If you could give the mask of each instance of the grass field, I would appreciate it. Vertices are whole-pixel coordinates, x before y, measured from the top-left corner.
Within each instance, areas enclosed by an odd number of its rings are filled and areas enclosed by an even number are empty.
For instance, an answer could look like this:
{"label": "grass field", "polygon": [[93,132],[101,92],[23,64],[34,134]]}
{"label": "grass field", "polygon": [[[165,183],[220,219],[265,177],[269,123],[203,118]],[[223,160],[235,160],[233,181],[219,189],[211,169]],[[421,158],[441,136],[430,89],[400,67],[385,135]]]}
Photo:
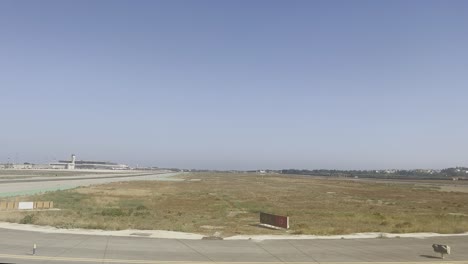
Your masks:
{"label": "grass field", "polygon": [[[468,231],[468,193],[442,191],[436,186],[422,186],[418,184],[399,184],[333,179],[318,179],[310,177],[273,175],[204,173],[182,174],[186,181],[174,182],[140,181],[116,183],[52,192],[35,196],[10,198],[9,200],[25,201],[30,200],[52,200],[61,211],[22,212],[0,212],[0,221],[19,222],[70,228],[91,228],[115,230],[126,229],[158,229],[201,233],[208,235],[218,234],[224,236],[239,234],[345,234],[359,232],[390,232],[394,233],[413,232],[459,233]],[[257,226],[260,211],[290,216],[291,230],[270,230]]]}

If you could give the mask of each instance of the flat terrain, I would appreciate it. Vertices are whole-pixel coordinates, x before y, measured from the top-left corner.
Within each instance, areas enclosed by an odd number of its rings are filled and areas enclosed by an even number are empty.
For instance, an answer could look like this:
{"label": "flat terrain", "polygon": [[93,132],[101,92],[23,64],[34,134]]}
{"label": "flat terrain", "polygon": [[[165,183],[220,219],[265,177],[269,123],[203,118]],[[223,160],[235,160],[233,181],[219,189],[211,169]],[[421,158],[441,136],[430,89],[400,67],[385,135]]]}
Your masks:
{"label": "flat terrain", "polygon": [[41,177],[65,177],[70,176],[91,175],[97,175],[109,173],[109,171],[95,170],[58,170],[45,169],[41,170],[25,169],[0,169],[0,179],[10,179],[14,178],[17,179],[25,179]]}
{"label": "flat terrain", "polygon": [[35,194],[50,191],[61,190],[96,184],[100,184],[119,181],[144,180],[162,180],[174,174],[167,171],[132,171],[88,170],[76,170],[72,171],[64,170],[16,170],[8,171],[0,170],[4,176],[2,179],[0,176],[0,197],[6,197]]}
{"label": "flat terrain", "polygon": [[[36,196],[7,198],[11,200],[25,201],[32,200],[52,200],[61,211],[17,212],[0,212],[0,221],[19,222],[68,228],[85,228],[115,230],[128,229],[157,229],[199,233],[204,235],[227,236],[242,234],[312,234],[319,235],[346,234],[360,232],[387,232],[391,233],[416,232],[457,233],[468,232],[468,193],[462,192],[444,191],[443,187],[454,183],[450,182],[425,184],[404,184],[384,182],[355,181],[335,179],[319,179],[303,176],[206,173],[191,173],[178,176],[185,181],[142,181],[120,182],[78,188],[71,190],[50,192]],[[271,230],[257,226],[260,211],[290,216],[291,230]]]}
{"label": "flat terrain", "polygon": [[[323,264],[340,263],[383,263],[387,264],[432,263],[447,263],[468,264],[468,236],[419,239],[411,238],[371,239],[306,240],[270,240],[266,241],[244,240],[233,241],[203,240],[160,239],[137,237],[125,237],[55,234],[0,229],[0,262],[7,263],[129,263],[148,264],[177,263],[210,264],[208,263],[230,264],[234,262],[258,264],[265,263],[319,263]],[[447,244],[451,246],[452,253],[443,260],[431,248],[432,243]],[[37,251],[35,256],[31,256],[33,243],[37,243]]]}

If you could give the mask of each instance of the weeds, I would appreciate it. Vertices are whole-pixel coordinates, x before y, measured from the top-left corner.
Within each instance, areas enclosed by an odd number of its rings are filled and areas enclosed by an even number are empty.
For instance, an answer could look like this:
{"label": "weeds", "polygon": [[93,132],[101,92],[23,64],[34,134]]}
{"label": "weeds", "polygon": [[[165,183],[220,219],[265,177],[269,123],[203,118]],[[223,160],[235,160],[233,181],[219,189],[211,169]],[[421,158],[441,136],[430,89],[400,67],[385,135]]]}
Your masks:
{"label": "weeds", "polygon": [[116,208],[104,208],[101,213],[103,216],[120,217],[126,215],[122,209]]}
{"label": "weeds", "polygon": [[287,232],[256,227],[259,221],[259,212],[271,213],[290,216],[291,233],[299,234],[336,235],[363,232],[380,232],[384,233],[421,232],[460,233],[468,231],[468,217],[455,215],[468,215],[468,193],[450,192],[443,192],[429,188],[415,188],[410,184],[386,184],[329,179],[324,180],[311,177],[274,175],[265,175],[260,179],[252,174],[195,173],[186,175],[187,179],[195,178],[202,180],[197,182],[163,182],[141,181],[114,183],[63,191],[50,192],[46,194],[20,198],[30,200],[51,200],[62,211],[27,214],[20,212],[0,215],[0,221],[8,221],[65,227],[106,229],[110,230],[127,229],[155,229],[194,232],[211,235],[203,226],[223,227],[223,235],[244,234],[278,234]]}
{"label": "weeds", "polygon": [[35,219],[34,215],[33,214],[29,214],[25,216],[20,220],[21,225],[22,224],[33,224]]}

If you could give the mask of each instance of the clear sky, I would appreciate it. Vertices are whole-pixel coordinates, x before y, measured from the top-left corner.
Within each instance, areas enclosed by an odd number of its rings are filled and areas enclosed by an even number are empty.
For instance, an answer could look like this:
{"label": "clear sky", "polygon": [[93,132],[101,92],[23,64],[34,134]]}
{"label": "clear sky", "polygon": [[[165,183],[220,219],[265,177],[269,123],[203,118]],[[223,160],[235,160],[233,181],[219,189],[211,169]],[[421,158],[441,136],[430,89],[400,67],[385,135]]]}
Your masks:
{"label": "clear sky", "polygon": [[74,152],[78,159],[108,160],[132,164],[187,168],[232,169],[330,168],[343,169],[410,168],[438,168],[468,165],[468,1],[285,1],[8,1],[2,0],[0,6],[0,163],[11,161],[45,162],[67,158]]}

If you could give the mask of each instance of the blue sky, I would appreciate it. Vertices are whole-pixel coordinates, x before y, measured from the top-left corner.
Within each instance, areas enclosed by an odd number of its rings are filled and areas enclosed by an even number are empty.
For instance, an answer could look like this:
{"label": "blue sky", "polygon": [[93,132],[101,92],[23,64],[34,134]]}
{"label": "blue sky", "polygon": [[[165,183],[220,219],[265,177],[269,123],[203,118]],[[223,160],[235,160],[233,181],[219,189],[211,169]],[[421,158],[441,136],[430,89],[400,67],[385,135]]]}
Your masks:
{"label": "blue sky", "polygon": [[260,1],[0,1],[0,163],[9,160],[43,162],[66,158],[73,152],[81,159],[111,160],[125,163],[166,167],[223,169],[296,168],[374,169],[381,168],[437,168],[468,165],[468,48],[468,1]]}

